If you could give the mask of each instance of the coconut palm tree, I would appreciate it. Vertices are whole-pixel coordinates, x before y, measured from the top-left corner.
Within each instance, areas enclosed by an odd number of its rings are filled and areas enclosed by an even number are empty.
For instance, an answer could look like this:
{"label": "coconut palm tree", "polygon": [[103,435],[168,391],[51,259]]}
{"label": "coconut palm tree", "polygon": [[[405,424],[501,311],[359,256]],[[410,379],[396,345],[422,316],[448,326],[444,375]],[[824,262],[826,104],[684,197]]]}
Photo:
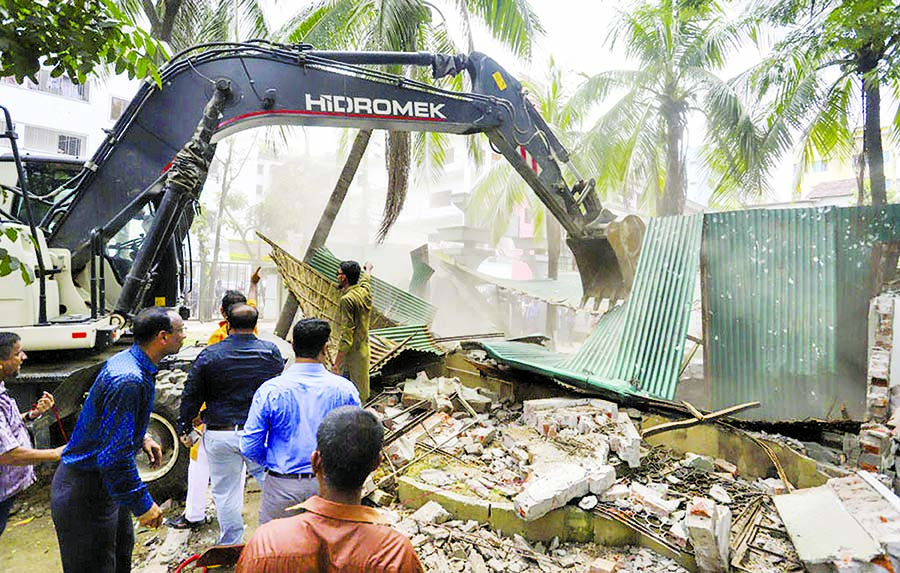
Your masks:
{"label": "coconut palm tree", "polygon": [[[815,159],[839,158],[848,160],[857,156],[858,181],[865,182],[864,170],[868,166],[868,184],[872,204],[883,204],[887,202],[882,139],[882,88],[888,88],[896,95],[900,94],[900,77],[896,72],[900,47],[900,7],[895,0],[828,0],[820,3],[807,0],[783,0],[766,7],[759,15],[760,19],[786,27],[785,36],[774,48],[771,55],[752,71],[750,79],[759,96],[772,100],[770,123],[781,122],[791,128],[778,150],[782,153],[795,144],[800,148],[803,168],[808,168]],[[900,110],[894,102],[893,119],[894,136],[900,135]],[[863,125],[862,150],[858,149],[856,141],[857,125]]]}
{"label": "coconut palm tree", "polygon": [[697,2],[686,0],[663,0],[657,3],[643,3],[620,15],[610,33],[609,44],[613,49],[621,46],[627,56],[635,62],[635,68],[603,72],[592,77],[577,95],[589,101],[613,101],[610,109],[590,130],[583,142],[591,164],[598,166],[598,189],[604,193],[640,193],[647,207],[658,215],[679,214],[684,211],[687,184],[686,163],[689,118],[700,116],[707,124],[707,154],[717,158],[714,165],[723,177],[730,176],[733,167],[727,154],[716,155],[709,150],[722,145],[721,136],[733,126],[717,125],[728,119],[747,117],[752,113],[745,108],[737,88],[715,75],[724,67],[727,57],[735,52],[750,28],[742,22],[731,22],[717,2]]}

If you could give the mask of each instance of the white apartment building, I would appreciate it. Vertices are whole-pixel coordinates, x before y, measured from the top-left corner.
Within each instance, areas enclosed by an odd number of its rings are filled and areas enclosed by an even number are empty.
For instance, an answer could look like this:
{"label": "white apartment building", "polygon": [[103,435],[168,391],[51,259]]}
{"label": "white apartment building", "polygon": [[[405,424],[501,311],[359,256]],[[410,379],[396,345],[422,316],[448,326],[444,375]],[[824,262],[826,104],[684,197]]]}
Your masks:
{"label": "white apartment building", "polygon": [[[42,155],[60,155],[71,158],[89,159],[105,136],[104,129],[111,128],[130,102],[138,87],[138,82],[121,77],[111,77],[104,81],[90,79],[83,84],[76,84],[66,77],[51,78],[48,70],[44,69],[38,75],[36,83],[26,79],[21,85],[10,77],[0,79],[0,104],[9,109],[18,137],[18,145],[21,152]],[[10,148],[5,139],[0,145],[4,149]]]}

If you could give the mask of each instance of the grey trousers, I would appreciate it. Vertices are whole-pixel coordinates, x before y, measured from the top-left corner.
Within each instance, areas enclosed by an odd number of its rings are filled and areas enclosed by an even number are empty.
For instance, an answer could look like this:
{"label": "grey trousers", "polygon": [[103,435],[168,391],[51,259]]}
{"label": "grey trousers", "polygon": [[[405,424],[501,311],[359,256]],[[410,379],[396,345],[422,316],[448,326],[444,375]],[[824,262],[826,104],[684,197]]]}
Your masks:
{"label": "grey trousers", "polygon": [[283,478],[268,474],[263,484],[259,512],[259,525],[263,524],[274,519],[297,515],[301,510],[285,511],[290,507],[300,503],[313,496],[318,494],[318,483],[316,477],[292,478]]}

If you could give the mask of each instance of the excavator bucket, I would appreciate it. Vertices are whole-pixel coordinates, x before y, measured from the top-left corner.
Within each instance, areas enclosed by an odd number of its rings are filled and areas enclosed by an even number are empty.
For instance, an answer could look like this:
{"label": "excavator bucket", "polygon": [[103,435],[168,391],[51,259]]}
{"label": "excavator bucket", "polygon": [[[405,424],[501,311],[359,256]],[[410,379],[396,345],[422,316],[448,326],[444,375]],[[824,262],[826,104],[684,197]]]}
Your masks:
{"label": "excavator bucket", "polygon": [[643,221],[635,215],[629,215],[590,229],[590,233],[580,237],[570,236],[567,242],[575,258],[581,278],[583,290],[582,306],[586,305],[590,299],[594,298],[594,308],[597,309],[603,299],[609,299],[611,305],[626,298],[632,287],[646,227]]}

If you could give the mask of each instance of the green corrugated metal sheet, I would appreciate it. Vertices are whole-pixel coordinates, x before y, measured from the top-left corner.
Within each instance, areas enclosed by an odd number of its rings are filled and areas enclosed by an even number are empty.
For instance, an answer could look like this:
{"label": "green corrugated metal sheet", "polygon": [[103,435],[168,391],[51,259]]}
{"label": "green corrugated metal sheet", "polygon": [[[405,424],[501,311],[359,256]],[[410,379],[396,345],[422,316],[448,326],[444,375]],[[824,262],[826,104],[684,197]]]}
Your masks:
{"label": "green corrugated metal sheet", "polygon": [[756,419],[840,418],[843,406],[855,420],[863,415],[865,393],[867,308],[872,292],[873,246],[879,242],[900,240],[900,206],[763,210],[710,214],[706,215],[704,264],[706,371],[715,407],[759,399],[763,407],[747,412],[745,417]]}
{"label": "green corrugated metal sheet", "polygon": [[400,343],[408,339],[404,346],[405,349],[434,353],[440,355],[446,354],[447,350],[435,341],[433,336],[427,325],[405,325],[393,327],[371,330],[370,334],[385,338],[394,342]]}
{"label": "green corrugated metal sheet", "polygon": [[[436,313],[436,308],[426,301],[373,276],[372,286],[373,303],[377,310],[389,319],[399,324],[432,324]],[[314,253],[309,263],[315,270],[334,281],[341,261],[326,248],[321,248]]]}
{"label": "green corrugated metal sheet", "polygon": [[646,233],[631,295],[626,303],[601,317],[591,336],[575,355],[568,358],[535,345],[518,345],[508,342],[484,342],[481,346],[497,360],[528,370],[555,377],[579,387],[607,389],[622,393],[646,394],[665,399],[674,399],[680,363],[683,353],[698,268],[703,222],[701,214],[684,217],[669,217],[651,220]]}

